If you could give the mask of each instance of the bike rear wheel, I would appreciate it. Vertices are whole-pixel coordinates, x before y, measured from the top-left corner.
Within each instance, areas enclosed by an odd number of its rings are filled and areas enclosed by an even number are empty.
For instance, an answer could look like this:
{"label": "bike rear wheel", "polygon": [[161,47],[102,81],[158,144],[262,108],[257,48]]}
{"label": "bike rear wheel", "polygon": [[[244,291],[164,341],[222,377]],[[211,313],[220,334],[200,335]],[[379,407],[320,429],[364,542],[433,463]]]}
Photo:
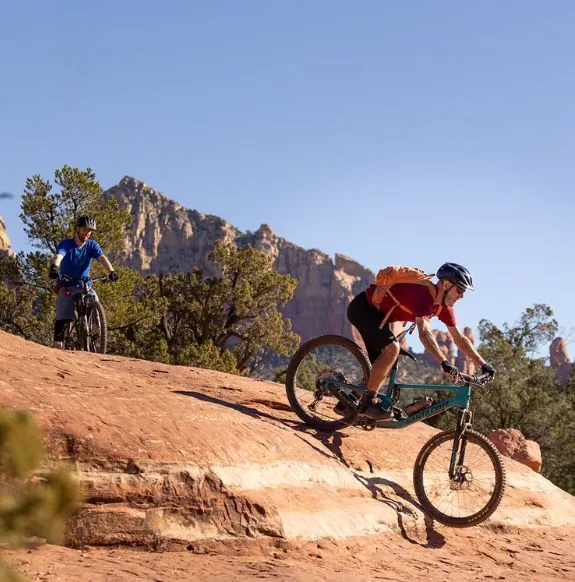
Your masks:
{"label": "bike rear wheel", "polygon": [[107,345],[107,319],[104,309],[99,301],[92,301],[87,308],[85,321],[86,327],[84,334],[84,345],[83,349],[87,351],[101,353],[106,353]]}
{"label": "bike rear wheel", "polygon": [[[453,479],[449,475],[450,462],[452,457],[456,431],[448,431],[437,434],[426,443],[419,453],[414,468],[414,482],[416,495],[425,513],[439,522],[452,527],[469,527],[479,524],[491,516],[501,502],[506,484],[506,474],[501,455],[492,443],[483,435],[472,430],[467,430],[460,440],[457,453],[459,467]],[[460,453],[463,443],[465,450],[462,460]]]}
{"label": "bike rear wheel", "polygon": [[367,386],[371,366],[364,352],[351,340],[342,336],[332,335],[325,335],[310,340],[301,346],[291,359],[286,376],[286,394],[293,410],[304,423],[323,431],[335,430],[347,425],[355,412],[350,408],[342,415],[333,410],[339,401],[333,390],[324,388],[321,380],[336,379],[361,387]]}

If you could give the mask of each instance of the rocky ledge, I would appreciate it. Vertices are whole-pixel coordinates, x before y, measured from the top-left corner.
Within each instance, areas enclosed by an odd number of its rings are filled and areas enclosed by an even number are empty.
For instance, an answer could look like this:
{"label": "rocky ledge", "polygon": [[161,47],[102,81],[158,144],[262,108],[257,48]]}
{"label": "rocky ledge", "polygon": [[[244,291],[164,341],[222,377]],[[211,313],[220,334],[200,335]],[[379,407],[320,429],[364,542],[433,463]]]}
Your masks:
{"label": "rocky ledge", "polygon": [[[104,355],[55,351],[0,332],[0,404],[11,409],[28,409],[43,430],[51,461],[65,460],[73,464],[86,495],[86,502],[70,524],[67,540],[69,546],[129,544],[152,548],[187,547],[224,540],[299,539],[340,538],[409,531],[415,536],[442,527],[423,517],[412,488],[412,467],[420,447],[437,431],[422,424],[399,430],[365,432],[353,427],[327,436],[302,426],[287,404],[283,386],[211,371]],[[575,499],[523,464],[507,459],[508,487],[501,506],[482,528],[522,528],[575,525]]]}

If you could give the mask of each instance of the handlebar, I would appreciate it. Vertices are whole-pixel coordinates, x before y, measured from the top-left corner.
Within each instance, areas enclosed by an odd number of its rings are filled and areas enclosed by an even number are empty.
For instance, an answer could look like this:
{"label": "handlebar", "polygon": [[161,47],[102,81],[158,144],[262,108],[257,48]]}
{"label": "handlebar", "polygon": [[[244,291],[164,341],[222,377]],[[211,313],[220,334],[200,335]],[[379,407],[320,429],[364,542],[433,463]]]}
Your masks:
{"label": "handlebar", "polygon": [[458,379],[464,381],[462,382],[483,386],[493,379],[491,377],[489,374],[475,375],[470,375],[462,372],[458,372]]}
{"label": "handlebar", "polygon": [[[489,374],[475,375],[471,375],[458,371],[457,374],[457,378],[454,382],[460,381],[471,384],[482,386],[484,386],[492,380],[492,378]],[[408,357],[414,360],[417,358],[410,352],[402,348],[400,350],[400,355]]]}
{"label": "handlebar", "polygon": [[108,281],[108,276],[92,277],[87,277],[75,278],[68,275],[60,275],[58,280],[65,281],[74,281],[79,280],[80,282],[81,280],[84,285],[88,283],[90,281],[94,282],[97,281]]}

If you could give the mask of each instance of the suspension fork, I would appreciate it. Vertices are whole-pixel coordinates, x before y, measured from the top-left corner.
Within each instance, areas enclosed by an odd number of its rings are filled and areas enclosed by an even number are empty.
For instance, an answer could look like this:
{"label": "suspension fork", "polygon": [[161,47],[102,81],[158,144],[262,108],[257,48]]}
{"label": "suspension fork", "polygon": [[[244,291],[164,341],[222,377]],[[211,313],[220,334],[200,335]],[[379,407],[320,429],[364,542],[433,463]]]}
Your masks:
{"label": "suspension fork", "polygon": [[458,413],[457,425],[454,438],[449,470],[449,475],[450,479],[454,479],[458,477],[461,467],[463,466],[467,441],[466,436],[466,432],[472,428],[472,412],[468,409],[461,409]]}

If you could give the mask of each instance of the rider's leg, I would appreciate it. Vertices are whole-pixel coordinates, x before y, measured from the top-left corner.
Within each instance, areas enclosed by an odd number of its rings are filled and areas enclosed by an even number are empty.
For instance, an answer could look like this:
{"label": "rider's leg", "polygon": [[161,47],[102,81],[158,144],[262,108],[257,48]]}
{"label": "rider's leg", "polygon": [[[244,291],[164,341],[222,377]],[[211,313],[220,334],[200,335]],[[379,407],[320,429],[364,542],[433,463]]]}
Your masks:
{"label": "rider's leg", "polygon": [[388,377],[394,362],[395,362],[400,352],[400,347],[398,341],[393,341],[384,348],[373,364],[367,387],[367,391],[373,396],[375,396],[386,378]]}
{"label": "rider's leg", "polygon": [[367,390],[363,395],[358,405],[358,411],[378,420],[384,420],[392,418],[392,411],[383,411],[377,404],[376,398],[378,391],[386,378],[387,378],[394,363],[399,354],[400,348],[398,342],[394,341],[386,346],[373,363],[371,373],[368,381]]}
{"label": "rider's leg", "polygon": [[362,338],[373,369],[368,380],[367,390],[363,395],[358,407],[359,411],[379,420],[383,420],[386,413],[388,418],[392,417],[391,411],[387,413],[378,407],[371,407],[378,390],[388,375],[399,353],[400,347],[389,324],[381,325],[386,315],[380,312],[369,304],[364,291],[354,298],[348,307],[347,313],[349,321],[355,326]]}
{"label": "rider's leg", "polygon": [[54,342],[64,342],[65,325],[71,320],[56,320],[54,327],[54,334],[53,338]]}
{"label": "rider's leg", "polygon": [[72,295],[68,293],[66,288],[62,287],[59,291],[56,303],[56,319],[54,329],[53,347],[59,348],[63,348],[63,346],[66,325],[72,321],[74,316],[74,299]]}

